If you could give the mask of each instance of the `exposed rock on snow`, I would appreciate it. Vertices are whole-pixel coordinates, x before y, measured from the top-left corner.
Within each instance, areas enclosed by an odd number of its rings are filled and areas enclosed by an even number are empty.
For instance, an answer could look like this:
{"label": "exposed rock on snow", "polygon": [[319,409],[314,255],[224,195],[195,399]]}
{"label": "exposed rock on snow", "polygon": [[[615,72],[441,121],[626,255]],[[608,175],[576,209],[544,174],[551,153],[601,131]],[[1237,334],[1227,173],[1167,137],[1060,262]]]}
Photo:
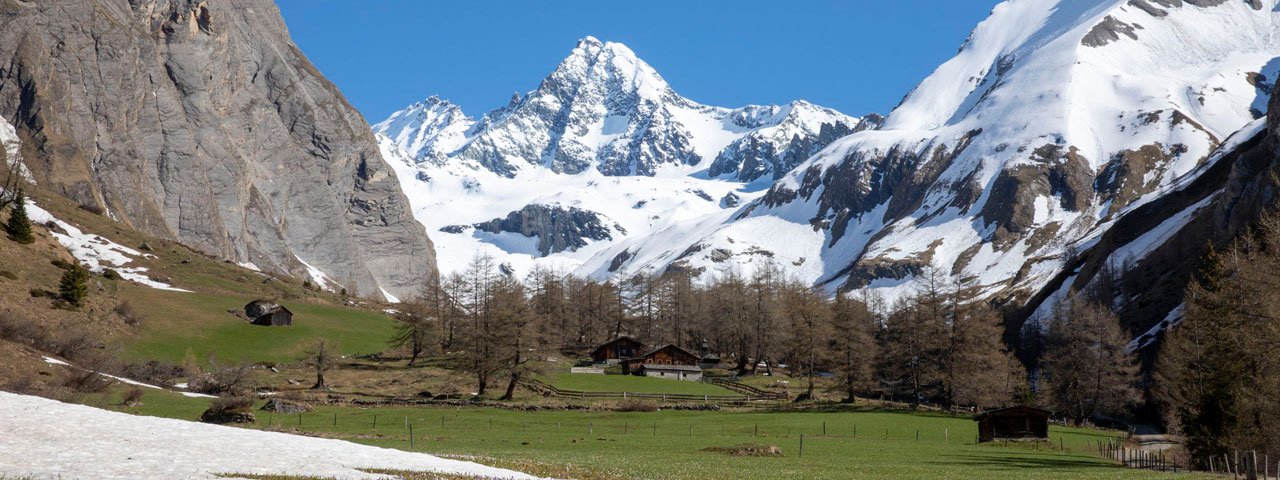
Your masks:
{"label": "exposed rock on snow", "polygon": [[358,469],[387,469],[444,473],[503,479],[534,479],[529,475],[467,462],[439,458],[432,455],[366,446],[339,440],[324,439],[168,419],[130,415],[33,397],[0,392],[0,428],[6,432],[0,438],[0,471],[7,475],[40,479],[216,479],[227,473],[290,475],[348,479],[385,478],[362,472]]}

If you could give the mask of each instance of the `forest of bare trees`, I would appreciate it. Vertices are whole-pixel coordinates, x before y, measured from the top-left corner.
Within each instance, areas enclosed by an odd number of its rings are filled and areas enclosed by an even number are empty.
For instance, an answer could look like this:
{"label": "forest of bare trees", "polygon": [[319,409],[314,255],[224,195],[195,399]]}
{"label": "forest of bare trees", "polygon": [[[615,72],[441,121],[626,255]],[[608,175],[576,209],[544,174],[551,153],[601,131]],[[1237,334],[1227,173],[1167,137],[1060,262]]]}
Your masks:
{"label": "forest of bare trees", "polygon": [[[501,387],[501,398],[511,398],[519,383],[555,352],[579,354],[618,336],[630,335],[652,345],[674,344],[695,352],[704,345],[720,358],[727,375],[786,374],[802,389],[798,400],[822,397],[848,402],[866,396],[952,408],[983,409],[1035,401],[1048,406],[1072,406],[1071,416],[1082,419],[1097,412],[1121,412],[1131,398],[1135,379],[1131,358],[1108,343],[1098,348],[1111,352],[1091,363],[1055,364],[1045,388],[1061,379],[1093,375],[1100,369],[1116,370],[1106,383],[1083,399],[1033,398],[1027,372],[1003,341],[1002,315],[973,286],[955,284],[946,274],[929,268],[915,280],[914,294],[890,304],[875,296],[835,295],[788,278],[780,267],[766,264],[747,276],[729,270],[707,285],[694,282],[689,276],[672,273],[661,276],[633,275],[623,282],[593,282],[541,267],[520,279],[507,274],[490,258],[477,255],[466,269],[424,286],[422,296],[400,307],[400,330],[392,345],[408,351],[410,365],[425,355],[444,355],[473,378],[479,394]],[[1072,328],[1058,328],[1064,334],[1044,337],[1075,346],[1098,341],[1097,337],[1071,337]],[[1091,330],[1099,322],[1108,323],[1106,333],[1121,329],[1114,315],[1088,319]]]}

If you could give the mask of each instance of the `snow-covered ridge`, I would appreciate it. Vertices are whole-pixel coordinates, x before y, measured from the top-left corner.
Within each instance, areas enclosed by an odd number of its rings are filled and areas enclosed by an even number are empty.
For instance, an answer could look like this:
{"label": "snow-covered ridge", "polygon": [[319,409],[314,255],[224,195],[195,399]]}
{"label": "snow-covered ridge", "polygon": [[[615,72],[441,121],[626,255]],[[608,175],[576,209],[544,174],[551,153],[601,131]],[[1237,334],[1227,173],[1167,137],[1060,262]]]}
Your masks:
{"label": "snow-covered ridge", "polygon": [[[831,142],[860,128],[861,120],[801,100],[776,106],[749,106],[733,109],[703,105],[680,96],[655,70],[624,45],[586,37],[535,90],[513,97],[507,106],[485,114],[478,120],[464,115],[457,106],[436,97],[414,104],[373,127],[380,137],[383,155],[395,168],[418,219],[433,236],[444,274],[462,268],[476,252],[487,252],[518,273],[540,263],[571,271],[598,253],[630,238],[643,238],[686,221],[697,221],[709,217],[725,219],[744,203],[757,198],[769,183]],[[526,235],[510,232],[465,228],[520,212],[554,209],[571,212],[579,209],[608,223],[609,235],[592,235],[552,248],[539,244],[550,235]]]}
{"label": "snow-covered ridge", "polygon": [[429,455],[361,445],[349,442],[168,419],[131,415],[33,397],[0,392],[0,428],[7,433],[0,437],[0,472],[24,478],[93,479],[217,479],[231,473],[354,479],[373,479],[386,477],[367,473],[361,469],[384,469],[464,475],[496,479],[536,479],[523,473]]}
{"label": "snow-covered ridge", "polygon": [[838,288],[876,290],[892,299],[911,290],[910,280],[923,266],[934,265],[988,291],[1036,290],[1061,271],[1062,255],[1133,204],[1192,176],[1224,139],[1261,115],[1280,67],[1280,19],[1276,0],[1250,1],[1159,2],[1116,0],[1007,0],[973,31],[960,52],[919,84],[877,130],[855,133],[836,141],[777,181],[766,195],[717,226],[702,221],[673,227],[660,239],[637,239],[619,244],[585,263],[582,271],[599,274],[624,251],[631,270],[661,271],[675,265],[708,278],[727,267],[748,271],[765,255],[807,281]]}

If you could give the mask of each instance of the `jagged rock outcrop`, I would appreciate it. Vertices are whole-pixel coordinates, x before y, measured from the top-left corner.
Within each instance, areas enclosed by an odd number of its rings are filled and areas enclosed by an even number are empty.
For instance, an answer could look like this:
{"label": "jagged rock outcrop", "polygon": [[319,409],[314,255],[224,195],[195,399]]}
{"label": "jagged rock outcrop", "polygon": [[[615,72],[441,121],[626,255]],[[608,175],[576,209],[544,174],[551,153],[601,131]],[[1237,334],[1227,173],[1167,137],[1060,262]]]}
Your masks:
{"label": "jagged rock outcrop", "polygon": [[[1222,248],[1249,230],[1263,215],[1280,208],[1280,88],[1271,95],[1269,112],[1265,121],[1259,120],[1238,132],[1211,158],[1209,163],[1169,192],[1116,219],[1115,224],[1090,247],[1071,260],[1067,268],[1033,297],[1015,318],[1020,322],[1038,322],[1065,293],[1090,290],[1110,299],[1121,311],[1127,327],[1134,335],[1136,348],[1155,345],[1162,331],[1178,321],[1184,292],[1208,245]],[[1147,349],[1143,358],[1151,359],[1155,349]]]}
{"label": "jagged rock outcrop", "polygon": [[613,240],[614,232],[625,235],[627,231],[617,224],[610,225],[607,218],[595,212],[574,207],[565,207],[557,205],[530,204],[517,211],[511,212],[504,218],[498,218],[473,225],[476,229],[492,233],[513,232],[527,237],[538,238],[538,252],[544,256],[549,254],[575,250],[587,245],[588,240],[599,241]]}
{"label": "jagged rock outcrop", "polygon": [[86,205],[101,206],[114,218],[146,233],[176,240],[217,256],[299,276],[324,276],[362,294],[410,295],[423,276],[435,274],[433,246],[422,226],[413,220],[395,174],[383,160],[366,122],[291,42],[276,6],[270,0],[4,0],[0,2],[0,115],[14,125],[23,143],[23,157],[37,184]]}

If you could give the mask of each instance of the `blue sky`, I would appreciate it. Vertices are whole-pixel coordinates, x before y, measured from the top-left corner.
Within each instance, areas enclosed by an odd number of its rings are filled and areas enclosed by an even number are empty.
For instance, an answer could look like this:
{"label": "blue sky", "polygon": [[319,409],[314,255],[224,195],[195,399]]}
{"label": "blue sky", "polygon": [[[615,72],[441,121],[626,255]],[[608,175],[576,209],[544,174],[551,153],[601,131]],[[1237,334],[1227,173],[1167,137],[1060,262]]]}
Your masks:
{"label": "blue sky", "polygon": [[777,104],[800,98],[854,115],[888,112],[912,87],[956,52],[972,28],[990,12],[997,0],[789,0],[636,0],[624,2],[569,0],[523,1],[323,0],[277,0],[296,43],[373,124],[412,102],[436,94],[460,104],[469,115],[478,116],[507,102],[513,92],[531,91],[585,35],[626,44],[660,73],[681,95],[705,104],[734,107],[750,104]]}

